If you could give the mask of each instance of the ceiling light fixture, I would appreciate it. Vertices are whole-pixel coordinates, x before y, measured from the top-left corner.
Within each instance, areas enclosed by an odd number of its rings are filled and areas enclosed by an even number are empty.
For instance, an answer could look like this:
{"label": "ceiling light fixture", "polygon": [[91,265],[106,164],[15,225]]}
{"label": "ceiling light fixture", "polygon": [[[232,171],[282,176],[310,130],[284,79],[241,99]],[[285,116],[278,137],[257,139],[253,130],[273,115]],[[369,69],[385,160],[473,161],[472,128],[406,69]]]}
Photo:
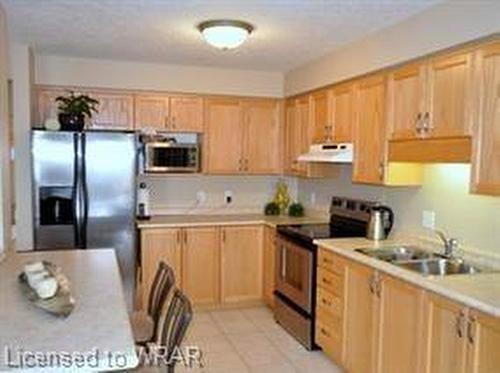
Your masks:
{"label": "ceiling light fixture", "polygon": [[203,22],[198,25],[198,29],[201,33],[207,43],[221,50],[233,49],[241,45],[253,31],[254,27],[250,24],[246,22],[234,20],[212,20]]}

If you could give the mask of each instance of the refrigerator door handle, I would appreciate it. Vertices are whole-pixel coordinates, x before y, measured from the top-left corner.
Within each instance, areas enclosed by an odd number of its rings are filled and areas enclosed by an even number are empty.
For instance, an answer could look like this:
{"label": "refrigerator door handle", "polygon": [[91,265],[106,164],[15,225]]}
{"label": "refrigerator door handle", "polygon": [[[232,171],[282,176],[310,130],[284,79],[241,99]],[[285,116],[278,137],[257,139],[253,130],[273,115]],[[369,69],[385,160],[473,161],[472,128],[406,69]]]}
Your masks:
{"label": "refrigerator door handle", "polygon": [[78,194],[79,185],[79,137],[76,132],[73,136],[73,189],[72,194],[73,216],[74,243],[75,248],[80,246],[80,214],[79,193]]}
{"label": "refrigerator door handle", "polygon": [[81,134],[81,174],[82,202],[82,213],[81,236],[81,242],[83,248],[87,248],[87,229],[88,223],[89,201],[88,188],[87,181],[86,158],[86,138],[85,134]]}

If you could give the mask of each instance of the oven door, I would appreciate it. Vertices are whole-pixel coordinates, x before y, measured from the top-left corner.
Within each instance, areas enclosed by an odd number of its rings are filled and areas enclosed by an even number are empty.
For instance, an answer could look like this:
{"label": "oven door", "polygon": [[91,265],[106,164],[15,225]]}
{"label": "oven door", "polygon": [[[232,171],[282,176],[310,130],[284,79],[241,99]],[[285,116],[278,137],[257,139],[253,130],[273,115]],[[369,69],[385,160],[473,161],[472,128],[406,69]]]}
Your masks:
{"label": "oven door", "polygon": [[145,146],[145,171],[153,173],[186,172],[198,172],[199,168],[199,149],[197,144],[182,144],[160,143],[147,143]]}
{"label": "oven door", "polygon": [[277,243],[276,258],[276,290],[305,311],[309,314],[312,312],[312,289],[314,252],[306,248],[294,243],[278,235]]}

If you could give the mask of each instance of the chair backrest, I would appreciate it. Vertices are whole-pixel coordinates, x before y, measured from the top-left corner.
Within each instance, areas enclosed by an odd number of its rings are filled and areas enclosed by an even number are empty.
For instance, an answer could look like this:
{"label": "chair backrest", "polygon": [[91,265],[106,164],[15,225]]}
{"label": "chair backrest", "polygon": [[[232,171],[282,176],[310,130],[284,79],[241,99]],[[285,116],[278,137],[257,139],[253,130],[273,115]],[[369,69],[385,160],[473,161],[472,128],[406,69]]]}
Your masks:
{"label": "chair backrest", "polygon": [[[158,339],[158,344],[164,348],[168,360],[172,362],[171,358],[175,348],[180,346],[186,333],[188,327],[192,319],[193,312],[190,300],[178,289],[176,288],[170,301]],[[174,366],[170,365],[168,370],[173,371]]]}
{"label": "chair backrest", "polygon": [[156,325],[158,322],[161,312],[164,303],[175,283],[175,276],[172,268],[163,261],[160,261],[149,293],[147,311]]}

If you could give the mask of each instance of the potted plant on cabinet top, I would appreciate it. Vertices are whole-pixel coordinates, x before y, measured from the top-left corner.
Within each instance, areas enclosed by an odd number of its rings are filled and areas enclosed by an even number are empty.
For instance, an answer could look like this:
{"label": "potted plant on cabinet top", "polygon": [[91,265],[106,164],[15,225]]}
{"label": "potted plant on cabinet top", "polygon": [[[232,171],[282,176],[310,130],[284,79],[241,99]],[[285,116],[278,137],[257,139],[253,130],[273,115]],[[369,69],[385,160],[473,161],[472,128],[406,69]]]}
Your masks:
{"label": "potted plant on cabinet top", "polygon": [[54,100],[59,104],[58,108],[59,112],[58,117],[62,130],[73,131],[83,131],[85,124],[85,118],[91,118],[93,114],[98,112],[97,106],[99,105],[99,101],[90,97],[90,96],[83,94],[76,94],[71,90],[67,96],[59,96]]}

